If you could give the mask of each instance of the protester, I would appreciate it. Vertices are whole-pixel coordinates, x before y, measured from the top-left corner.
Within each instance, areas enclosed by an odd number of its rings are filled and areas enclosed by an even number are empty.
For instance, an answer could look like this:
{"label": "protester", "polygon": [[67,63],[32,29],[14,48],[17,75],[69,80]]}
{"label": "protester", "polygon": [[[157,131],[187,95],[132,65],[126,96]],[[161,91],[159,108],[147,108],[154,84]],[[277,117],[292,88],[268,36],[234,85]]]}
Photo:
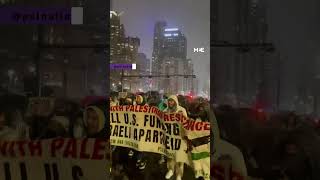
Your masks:
{"label": "protester", "polygon": [[84,125],[86,132],[86,136],[90,138],[107,138],[107,135],[108,131],[106,127],[106,121],[104,112],[99,108],[95,106],[90,106],[86,108],[84,114]]}
{"label": "protester", "polygon": [[[293,112],[278,112],[266,113],[270,118],[264,123],[260,122],[257,112],[254,108],[238,108],[230,106],[219,106],[213,111],[208,101],[203,98],[187,96],[179,96],[180,102],[176,96],[163,95],[163,99],[155,93],[143,93],[135,94],[127,93],[126,97],[121,98],[116,95],[102,99],[111,106],[124,105],[145,105],[157,107],[167,113],[181,113],[197,121],[208,122],[212,125],[213,143],[210,143],[210,138],[205,140],[212,146],[211,156],[213,165],[222,164],[226,166],[231,164],[233,169],[247,179],[256,179],[271,180],[287,178],[291,180],[299,179],[308,180],[320,180],[320,153],[319,122],[317,117],[303,115],[299,116]],[[110,131],[109,122],[106,118],[106,108],[98,103],[85,103],[81,110],[79,102],[62,99],[52,110],[45,105],[35,101],[30,112],[24,113],[23,107],[6,107],[2,105],[0,109],[0,140],[45,139],[59,137],[84,138],[107,138]],[[184,173],[184,162],[177,161],[179,157],[167,160],[167,169],[151,162],[148,153],[132,151],[131,160],[128,156],[129,148],[123,148],[125,152],[118,148],[112,154],[113,162],[119,177],[130,179],[142,179],[133,173],[148,173],[150,166],[155,166],[157,172],[153,172],[152,177],[163,179],[164,175],[168,179],[176,175],[177,179],[181,179]],[[202,150],[199,145],[205,144],[197,136],[196,141],[188,137],[183,142],[182,148],[192,155]],[[203,167],[201,163],[194,161],[192,165],[194,173],[191,179],[204,178],[199,171]],[[221,172],[213,170],[211,176],[215,176]],[[160,164],[165,162],[165,156],[161,156]],[[182,153],[177,156],[187,156]],[[133,166],[127,162],[132,161]]]}
{"label": "protester", "polygon": [[[144,170],[147,164],[145,163],[147,163],[143,152],[137,152],[135,153],[137,157],[137,161],[136,165],[140,170]],[[142,106],[147,105],[146,100],[147,99],[142,96],[144,95],[137,95],[135,99],[135,103],[136,105],[140,105]]]}
{"label": "protester", "polygon": [[[179,159],[188,159],[187,153],[176,153],[176,155],[175,159],[168,159],[167,164],[168,172],[167,172],[165,177],[166,179],[170,179],[174,174],[174,171],[176,174],[176,178],[177,180],[181,180],[183,176],[184,170],[184,162],[179,162]],[[177,96],[173,95],[168,97],[168,107],[162,112],[171,113],[181,113],[186,117],[187,117],[187,113],[185,109],[179,105],[179,102]],[[184,149],[184,151],[187,151],[187,145],[185,141],[182,141],[181,149]]]}
{"label": "protester", "polygon": [[[237,171],[242,177],[247,177],[247,170],[244,158],[242,153],[239,148],[222,139],[221,138],[219,125],[217,120],[214,114],[210,112],[209,118],[210,116],[210,121],[212,125],[213,141],[211,149],[211,155],[212,159],[211,162],[212,162],[214,166],[219,166],[225,164],[225,162],[230,165],[231,165],[232,169]],[[213,175],[214,178],[216,174],[217,175],[214,170]]]}
{"label": "protester", "polygon": [[303,147],[299,146],[299,145],[293,137],[289,137],[283,144],[281,159],[281,164],[282,168],[287,176],[288,176],[290,180],[298,180],[302,179],[307,180],[312,180],[311,163],[308,158],[303,149]]}
{"label": "protester", "polygon": [[109,99],[110,103],[110,106],[115,106],[119,105],[119,103],[116,97],[112,96],[114,97],[111,96]]}

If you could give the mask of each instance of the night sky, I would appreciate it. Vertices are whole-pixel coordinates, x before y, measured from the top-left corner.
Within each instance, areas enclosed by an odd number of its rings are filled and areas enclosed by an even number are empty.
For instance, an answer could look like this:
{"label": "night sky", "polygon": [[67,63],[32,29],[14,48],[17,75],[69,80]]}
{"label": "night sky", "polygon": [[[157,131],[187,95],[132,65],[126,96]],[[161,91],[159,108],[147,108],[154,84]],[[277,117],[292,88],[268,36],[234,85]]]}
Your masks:
{"label": "night sky", "polygon": [[[210,70],[209,66],[210,62],[210,54],[209,50],[210,42],[210,0],[204,0],[196,1],[194,0],[114,0],[112,6],[114,7],[111,9],[119,12],[123,11],[124,13],[121,18],[121,20],[125,27],[126,35],[139,37],[141,41],[140,52],[144,53],[151,59],[153,47],[153,31],[155,22],[159,20],[165,20],[169,27],[177,27],[184,33],[187,39],[188,52],[187,57],[192,59],[194,63],[195,74],[199,77],[200,82],[199,83],[200,90],[202,90],[203,85],[210,75]],[[201,54],[197,53],[193,53],[193,48],[197,47],[205,47],[206,53]]]}

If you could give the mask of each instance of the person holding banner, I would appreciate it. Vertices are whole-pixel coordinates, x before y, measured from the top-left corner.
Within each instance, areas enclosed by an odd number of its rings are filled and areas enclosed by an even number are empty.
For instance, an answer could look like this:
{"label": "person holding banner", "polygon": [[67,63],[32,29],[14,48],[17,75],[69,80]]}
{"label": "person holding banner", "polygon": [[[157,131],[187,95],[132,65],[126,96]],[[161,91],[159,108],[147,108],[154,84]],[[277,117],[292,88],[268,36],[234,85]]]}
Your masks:
{"label": "person holding banner", "polygon": [[[144,153],[142,152],[136,152],[137,157],[137,161],[136,166],[141,170],[145,169],[146,165],[146,161],[144,157]],[[147,105],[145,98],[146,99],[145,97],[144,99],[142,95],[137,95],[135,100],[135,104],[137,105],[141,105],[142,106]]]}
{"label": "person holding banner", "polygon": [[[188,141],[189,148],[191,151],[191,157],[194,171],[195,175],[195,178],[199,180],[199,179],[210,180],[210,137],[211,133],[210,131],[206,131],[202,130],[204,131],[192,131],[188,132],[187,143]],[[194,105],[193,103],[194,108],[191,113],[196,122],[201,122],[210,124],[208,115],[210,110],[210,105],[206,102],[204,102],[198,103],[196,99]]]}
{"label": "person holding banner", "polygon": [[[185,149],[184,153],[177,153],[175,159],[168,159],[167,164],[168,172],[167,172],[165,177],[166,179],[170,179],[174,174],[175,171],[176,175],[176,180],[182,180],[182,179],[184,172],[184,162],[179,162],[179,159],[188,159],[187,150],[187,145],[185,141],[182,141],[181,148],[184,149]],[[187,114],[186,109],[180,106],[178,100],[177,96],[173,95],[168,98],[168,107],[162,112],[169,113],[182,113],[186,118],[187,116]]]}
{"label": "person holding banner", "polygon": [[[132,95],[127,95],[127,97],[125,97],[124,104],[122,105],[128,105],[126,106],[130,105],[134,105],[134,101],[132,97],[130,96]],[[129,158],[130,157],[133,157],[134,156],[134,152],[131,148],[128,153]]]}
{"label": "person holding banner", "polygon": [[110,104],[110,106],[115,106],[119,105],[119,102],[118,102],[116,97],[111,97],[109,98]]}

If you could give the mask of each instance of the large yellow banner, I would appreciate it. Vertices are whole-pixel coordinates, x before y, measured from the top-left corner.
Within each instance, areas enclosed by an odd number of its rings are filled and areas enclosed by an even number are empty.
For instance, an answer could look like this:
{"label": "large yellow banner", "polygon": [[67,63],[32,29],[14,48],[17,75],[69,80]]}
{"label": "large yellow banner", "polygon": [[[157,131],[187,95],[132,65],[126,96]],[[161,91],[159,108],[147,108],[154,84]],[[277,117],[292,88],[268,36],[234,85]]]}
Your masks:
{"label": "large yellow banner", "polygon": [[[133,105],[127,106],[112,106],[110,109],[110,115],[111,135],[110,137],[111,145],[131,148],[143,152],[150,152],[165,155],[169,158],[173,159],[177,162],[183,162],[194,167],[196,171],[209,177],[210,171],[210,123],[191,119],[186,117],[180,113],[165,113],[161,111],[156,107]],[[193,144],[193,150],[188,152],[187,140]],[[206,164],[199,167],[199,162]],[[207,172],[201,172],[205,170]]]}
{"label": "large yellow banner", "polygon": [[20,180],[24,179],[37,180],[60,180],[105,179],[110,176],[110,172],[108,170],[111,166],[110,162],[106,158],[106,151],[108,144],[106,140],[102,139],[83,139],[61,138],[54,139],[29,141],[0,141],[0,180]]}

